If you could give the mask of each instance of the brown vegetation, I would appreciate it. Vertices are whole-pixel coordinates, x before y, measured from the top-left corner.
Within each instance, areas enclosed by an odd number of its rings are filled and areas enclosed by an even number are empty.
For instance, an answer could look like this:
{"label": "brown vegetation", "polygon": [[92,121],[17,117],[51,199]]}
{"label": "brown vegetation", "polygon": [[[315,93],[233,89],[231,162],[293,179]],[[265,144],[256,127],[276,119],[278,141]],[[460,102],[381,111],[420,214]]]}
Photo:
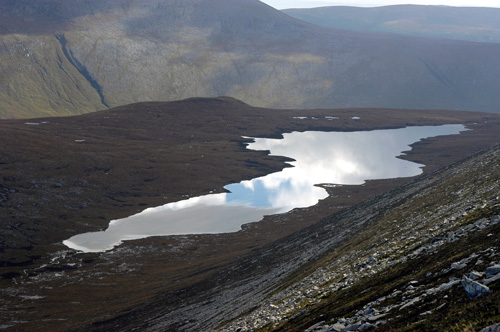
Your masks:
{"label": "brown vegetation", "polygon": [[[245,149],[243,136],[279,137],[283,132],[313,130],[363,130],[400,127],[410,125],[434,125],[448,123],[463,123],[474,129],[457,136],[440,137],[418,142],[405,158],[426,164],[428,173],[499,141],[499,117],[492,114],[444,111],[421,111],[378,109],[274,110],[255,108],[230,98],[198,99],[167,103],[142,103],[75,117],[26,120],[5,120],[0,123],[2,185],[1,189],[2,249],[2,287],[8,308],[3,325],[21,318],[26,321],[22,328],[44,330],[65,330],[117,315],[121,311],[145,302],[154,295],[162,294],[182,298],[182,291],[258,248],[312,224],[321,218],[373,196],[408,180],[402,179],[369,182],[362,186],[330,188],[331,197],[313,207],[266,219],[262,222],[248,225],[239,233],[152,238],[128,242],[108,254],[76,254],[65,249],[61,242],[73,235],[105,228],[110,220],[121,218],[150,207],[222,189],[223,185],[251,178],[281,169],[284,159]],[[296,116],[310,116],[318,119],[298,120]],[[337,116],[339,120],[326,120],[324,116]],[[359,116],[361,120],[352,120],[350,116]],[[14,286],[17,294],[9,293]],[[44,296],[35,300],[29,296]]]}

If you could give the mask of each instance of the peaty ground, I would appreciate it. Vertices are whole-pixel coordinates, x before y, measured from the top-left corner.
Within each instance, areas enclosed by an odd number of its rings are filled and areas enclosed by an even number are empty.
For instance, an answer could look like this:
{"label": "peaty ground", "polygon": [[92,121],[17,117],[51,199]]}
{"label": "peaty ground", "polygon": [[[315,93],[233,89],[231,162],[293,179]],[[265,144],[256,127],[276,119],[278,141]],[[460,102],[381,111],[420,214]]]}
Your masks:
{"label": "peaty ground", "polygon": [[[158,237],[126,242],[110,252],[95,254],[78,253],[65,247],[61,242],[75,234],[105,229],[110,221],[131,215],[147,208],[213,192],[222,192],[224,185],[274,172],[285,167],[285,158],[269,156],[264,152],[246,150],[244,137],[278,137],[285,132],[310,130],[345,131],[395,128],[413,125],[466,124],[471,130],[460,135],[432,138],[417,143],[403,158],[425,164],[424,172],[429,173],[498,142],[500,117],[493,114],[448,111],[372,109],[294,110],[275,110],[255,108],[231,98],[197,99],[166,103],[141,103],[75,117],[22,120],[7,120],[0,122],[1,155],[0,164],[1,267],[2,327],[13,330],[60,331],[83,328],[89,324],[119,316],[161,294],[179,306],[195,301],[187,290],[196,283],[197,289],[210,288],[206,278],[244,257],[251,257],[253,251],[308,226],[325,217],[404,183],[411,179],[370,181],[364,185],[329,188],[330,197],[307,209],[298,209],[286,214],[267,217],[261,222],[245,225],[240,232],[228,234]],[[339,117],[330,121],[324,116]]]}

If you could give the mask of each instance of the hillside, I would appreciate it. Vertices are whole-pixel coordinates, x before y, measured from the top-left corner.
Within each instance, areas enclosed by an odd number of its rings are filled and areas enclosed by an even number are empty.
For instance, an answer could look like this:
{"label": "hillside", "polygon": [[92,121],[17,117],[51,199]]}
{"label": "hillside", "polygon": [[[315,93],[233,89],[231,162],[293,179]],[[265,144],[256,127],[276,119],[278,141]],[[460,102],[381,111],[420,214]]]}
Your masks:
{"label": "hillside", "polygon": [[[498,308],[500,297],[500,238],[500,200],[497,192],[498,178],[495,170],[500,164],[500,146],[481,153],[337,214],[327,217],[308,229],[268,248],[257,262],[245,267],[247,271],[274,260],[268,256],[279,254],[282,258],[279,263],[230,290],[233,298],[215,294],[211,300],[191,307],[196,316],[191,322],[201,322],[210,326],[219,319],[225,323],[218,331],[305,331],[309,332],[332,331],[338,332],[374,330],[378,331],[494,331],[499,328],[500,315]],[[152,330],[166,325],[160,317],[152,320]],[[292,276],[283,277],[283,265],[296,270]],[[231,317],[241,316],[228,323],[228,314],[222,311],[237,308]],[[180,317],[187,312],[179,310]],[[203,322],[204,317],[212,317],[207,321]]]}
{"label": "hillside", "polygon": [[75,1],[71,5],[59,0],[29,1],[1,0],[0,8],[0,118],[15,118],[78,114],[141,101],[165,101],[196,97],[232,96],[255,106],[279,108],[383,107],[393,108],[446,109],[499,112],[500,45],[417,38],[403,38],[399,36],[326,29],[296,20],[258,1],[200,0],[136,0]]}
{"label": "hillside", "polygon": [[341,6],[312,8],[308,9],[287,9],[282,11],[295,18],[321,26],[338,29],[394,33],[426,37],[432,37],[481,42],[500,43],[500,9],[496,8],[433,6],[411,5],[394,5],[388,6],[368,8]]}
{"label": "hillside", "polygon": [[[277,285],[285,287],[293,274],[301,272],[303,267],[347,241],[357,241],[350,232],[351,220],[359,220],[357,235],[374,234],[374,228],[367,228],[370,210],[400,212],[398,227],[421,227],[429,221],[416,217],[427,210],[426,200],[415,200],[421,188],[435,188],[428,211],[442,213],[433,207],[455,199],[453,209],[460,211],[476,204],[476,196],[491,190],[481,178],[496,180],[497,168],[481,159],[470,159],[466,174],[457,165],[447,166],[500,141],[500,116],[495,114],[449,111],[374,109],[346,109],[286,110],[257,108],[231,98],[195,98],[168,103],[154,102],[134,104],[78,116],[0,121],[2,146],[0,198],[0,265],[0,292],[2,299],[0,323],[7,331],[30,330],[50,331],[87,330],[125,330],[130,329],[175,330],[179,324],[199,330],[213,331],[213,325],[237,316],[252,306]],[[240,232],[226,234],[155,237],[126,242],[110,252],[82,254],[68,248],[61,243],[73,235],[107,228],[109,221],[129,216],[147,208],[213,192],[222,192],[224,185],[274,172],[283,168],[287,159],[245,149],[243,136],[262,137],[278,137],[287,132],[312,130],[331,131],[350,131],[398,128],[413,125],[437,125],[447,123],[461,123],[472,129],[459,135],[437,137],[416,143],[400,158],[425,164],[424,177],[369,181],[361,186],[328,187],[329,197],[315,206],[265,218],[262,222],[245,225]],[[466,179],[449,183],[437,171],[443,168]],[[456,186],[466,187],[464,193],[465,201],[457,199]],[[415,202],[412,208],[397,207],[405,202]],[[277,268],[279,278],[267,278]],[[326,229],[333,224],[340,226],[339,231]],[[251,291],[248,296],[240,296],[240,290]],[[296,260],[298,249],[305,260]],[[409,214],[414,222],[407,225]],[[361,238],[360,249],[367,243]],[[273,286],[263,292],[261,287]],[[384,193],[403,185],[394,192]]]}

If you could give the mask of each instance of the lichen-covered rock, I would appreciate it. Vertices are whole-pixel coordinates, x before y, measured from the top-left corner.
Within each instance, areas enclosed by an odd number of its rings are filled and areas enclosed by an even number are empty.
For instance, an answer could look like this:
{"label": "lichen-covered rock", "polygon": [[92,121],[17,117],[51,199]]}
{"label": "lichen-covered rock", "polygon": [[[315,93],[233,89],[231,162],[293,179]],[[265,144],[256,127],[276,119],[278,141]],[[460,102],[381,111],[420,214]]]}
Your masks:
{"label": "lichen-covered rock", "polygon": [[452,263],[451,268],[451,269],[456,270],[458,270],[466,268],[467,266],[466,264],[458,262],[454,262],[456,263]]}
{"label": "lichen-covered rock", "polygon": [[462,284],[466,292],[469,299],[473,299],[486,294],[490,292],[490,289],[486,286],[469,278],[464,275],[462,280]]}
{"label": "lichen-covered rock", "polygon": [[359,323],[352,324],[344,328],[343,331],[359,331],[359,329],[362,325],[362,324],[358,322]]}
{"label": "lichen-covered rock", "polygon": [[500,332],[500,323],[497,323],[497,324],[487,327],[481,330],[480,332]]}
{"label": "lichen-covered rock", "polygon": [[426,293],[427,295],[431,295],[442,291],[445,291],[451,288],[456,285],[461,281],[457,280],[452,280],[447,283],[444,283],[437,287],[427,290]]}
{"label": "lichen-covered rock", "polygon": [[491,222],[492,226],[494,224],[500,223],[500,215],[494,215],[496,216],[492,216],[491,218]]}
{"label": "lichen-covered rock", "polygon": [[484,285],[488,285],[492,283],[496,282],[500,280],[500,273],[497,274],[489,278],[483,280],[482,282]]}
{"label": "lichen-covered rock", "polygon": [[331,331],[339,332],[345,329],[345,325],[344,325],[340,323],[337,323],[331,326],[330,327]]}
{"label": "lichen-covered rock", "polygon": [[491,266],[486,269],[486,276],[489,277],[497,274],[500,273],[500,264],[496,264],[492,266]]}
{"label": "lichen-covered rock", "polygon": [[[325,331],[324,326],[325,328],[325,322],[320,322],[318,323],[317,323],[305,330],[304,332],[312,332]],[[327,329],[325,330],[328,330],[328,328],[326,325]]]}
{"label": "lichen-covered rock", "polygon": [[361,325],[358,329],[358,331],[365,331],[375,328],[376,326],[372,324],[368,323],[365,323]]}
{"label": "lichen-covered rock", "polygon": [[483,277],[484,273],[475,271],[471,271],[473,272],[467,273],[464,275],[466,276],[470,279],[474,280],[481,279],[479,278]]}

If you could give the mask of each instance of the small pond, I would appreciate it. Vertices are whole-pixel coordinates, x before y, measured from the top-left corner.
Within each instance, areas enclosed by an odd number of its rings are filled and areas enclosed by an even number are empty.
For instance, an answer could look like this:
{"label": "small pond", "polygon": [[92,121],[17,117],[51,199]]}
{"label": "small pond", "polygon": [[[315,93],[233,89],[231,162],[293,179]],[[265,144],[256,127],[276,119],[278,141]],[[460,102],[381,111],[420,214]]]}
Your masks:
{"label": "small pond", "polygon": [[271,155],[285,156],[293,159],[291,166],[277,172],[259,178],[225,186],[229,193],[212,194],[188,199],[145,210],[135,215],[123,219],[111,221],[107,230],[76,235],[63,242],[68,247],[86,252],[99,252],[109,250],[126,240],[157,236],[238,232],[243,224],[259,221],[266,215],[284,213],[296,208],[311,207],[328,196],[327,191],[318,185],[361,185],[367,180],[417,176],[422,172],[423,165],[403,160],[397,157],[412,149],[410,145],[422,139],[443,135],[457,134],[467,129],[462,125],[444,125],[442,126],[424,126],[395,129],[349,132],[296,132],[284,134],[282,139],[255,138],[247,147],[253,150],[269,150]]}

